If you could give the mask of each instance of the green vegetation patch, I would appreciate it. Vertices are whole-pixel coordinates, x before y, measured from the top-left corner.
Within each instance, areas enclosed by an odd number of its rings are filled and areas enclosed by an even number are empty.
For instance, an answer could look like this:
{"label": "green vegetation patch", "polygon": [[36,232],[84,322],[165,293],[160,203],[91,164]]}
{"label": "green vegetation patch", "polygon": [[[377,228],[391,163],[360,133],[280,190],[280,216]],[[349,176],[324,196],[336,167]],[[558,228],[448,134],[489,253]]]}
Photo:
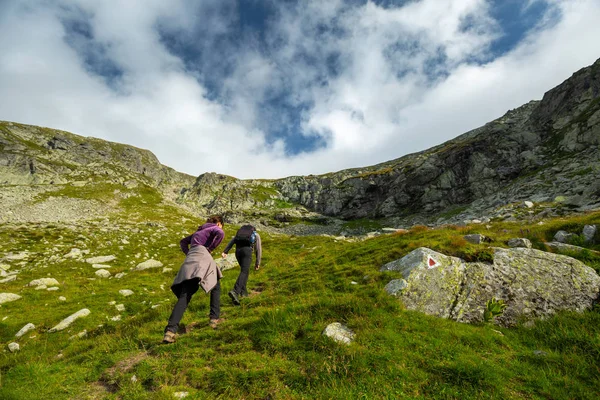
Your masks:
{"label": "green vegetation patch", "polygon": [[[529,327],[499,328],[489,324],[468,325],[405,310],[402,303],[382,290],[392,275],[378,268],[422,245],[449,255],[469,254],[480,260],[491,244],[471,245],[462,239],[466,233],[481,233],[493,239],[492,246],[502,246],[511,237],[537,238],[536,247],[559,227],[598,222],[600,213],[549,221],[543,226],[512,223],[437,228],[415,227],[409,233],[384,235],[359,242],[344,242],[325,237],[294,237],[261,232],[265,254],[259,271],[251,271],[248,286],[250,296],[234,307],[226,294],[234,285],[239,269],[225,271],[221,284],[223,321],[215,331],[208,326],[208,296],[201,291],[194,296],[182,321],[182,333],[174,345],[160,345],[163,330],[176,299],[168,289],[184,257],[178,246],[179,239],[195,230],[204,219],[169,209],[151,189],[139,187],[136,194],[120,202],[128,213],[105,220],[92,221],[68,228],[57,224],[34,224],[18,227],[0,226],[0,249],[4,254],[29,251],[25,261],[11,261],[11,270],[21,270],[16,281],[3,284],[2,291],[20,294],[23,299],[0,306],[0,340],[4,347],[15,340],[22,346],[18,353],[0,352],[0,399],[172,399],[175,392],[188,392],[188,398],[302,399],[306,398],[429,399],[506,399],[559,398],[596,399],[600,394],[600,314],[598,309],[581,313],[561,313]],[[88,257],[113,254],[117,259],[109,263],[112,279],[97,278],[91,265],[76,259],[63,259],[73,246],[90,252]],[[321,334],[331,322],[342,322],[357,334],[351,345],[339,344]],[[75,322],[68,330],[50,334],[45,331],[81,307],[90,309],[92,314]],[[23,286],[39,277],[53,277],[61,283],[56,293]],[[150,257],[168,267],[135,272],[131,268]],[[31,321],[37,328],[18,340],[13,335]],[[226,239],[213,253],[218,256],[237,227],[226,225]],[[127,298],[119,294],[120,289],[130,289],[135,293]],[[86,329],[87,336],[69,339]],[[124,217],[128,214],[141,218],[136,222]],[[117,311],[117,304],[124,304],[124,311]],[[119,279],[114,277],[118,272],[127,274]]]}

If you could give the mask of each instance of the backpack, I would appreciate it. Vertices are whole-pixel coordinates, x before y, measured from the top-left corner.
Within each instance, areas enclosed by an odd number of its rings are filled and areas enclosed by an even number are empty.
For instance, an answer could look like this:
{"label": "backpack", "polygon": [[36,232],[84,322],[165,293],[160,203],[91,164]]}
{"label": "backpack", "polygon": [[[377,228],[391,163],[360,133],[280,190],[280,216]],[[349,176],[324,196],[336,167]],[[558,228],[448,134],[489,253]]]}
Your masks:
{"label": "backpack", "polygon": [[236,245],[251,246],[255,244],[256,238],[256,229],[251,225],[244,225],[238,230],[235,236],[235,241]]}

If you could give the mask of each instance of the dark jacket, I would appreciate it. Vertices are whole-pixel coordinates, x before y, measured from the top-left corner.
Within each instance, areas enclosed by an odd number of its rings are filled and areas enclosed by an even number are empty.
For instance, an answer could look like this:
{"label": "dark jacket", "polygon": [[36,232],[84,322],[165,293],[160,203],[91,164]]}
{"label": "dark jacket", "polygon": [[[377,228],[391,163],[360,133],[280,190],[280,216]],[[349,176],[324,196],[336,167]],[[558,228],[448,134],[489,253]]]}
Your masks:
{"label": "dark jacket", "polygon": [[[253,246],[249,245],[252,246],[255,252],[256,256],[255,266],[256,266],[260,265],[262,254],[262,247],[260,235],[256,232],[255,231],[256,240]],[[247,244],[241,245],[237,244],[234,236],[227,245],[223,252],[226,254],[230,251],[234,244],[236,245],[236,248],[243,246],[248,246]]]}

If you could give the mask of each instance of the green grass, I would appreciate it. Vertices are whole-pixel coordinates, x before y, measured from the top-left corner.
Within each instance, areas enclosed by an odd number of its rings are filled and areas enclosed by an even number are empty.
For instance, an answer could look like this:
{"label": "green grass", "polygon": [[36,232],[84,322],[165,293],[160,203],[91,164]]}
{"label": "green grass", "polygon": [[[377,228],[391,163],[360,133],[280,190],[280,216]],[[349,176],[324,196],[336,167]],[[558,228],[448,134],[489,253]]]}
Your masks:
{"label": "green grass", "polygon": [[354,230],[358,230],[363,232],[367,232],[377,230],[382,228],[383,226],[381,222],[376,220],[363,218],[357,219],[345,222],[342,226],[343,229]]}
{"label": "green grass", "polygon": [[[16,281],[1,284],[0,291],[21,294],[23,299],[0,306],[0,337],[3,347],[15,340],[14,334],[27,323],[32,322],[37,328],[18,340],[20,353],[0,352],[0,399],[172,399],[175,392],[186,391],[191,399],[301,399],[306,398],[383,399],[597,399],[600,393],[600,312],[564,313],[537,323],[534,327],[498,328],[488,324],[476,325],[461,324],[405,310],[400,302],[384,293],[383,286],[396,276],[378,271],[380,266],[422,245],[450,255],[485,261],[489,245],[474,245],[464,242],[464,234],[481,233],[493,239],[492,246],[502,246],[510,237],[529,237],[539,249],[561,227],[578,232],[586,223],[600,223],[600,213],[552,220],[541,226],[518,223],[490,223],[491,229],[481,226],[428,228],[415,226],[409,233],[385,235],[359,242],[340,242],[324,237],[292,237],[261,232],[265,252],[261,270],[250,272],[249,288],[258,292],[235,308],[226,295],[236,280],[238,270],[225,271],[222,283],[222,316],[225,320],[216,331],[208,328],[208,295],[196,293],[182,321],[188,331],[173,345],[159,344],[175,298],[168,288],[183,258],[177,244],[181,237],[194,231],[202,221],[163,203],[152,189],[141,187],[120,202],[122,214],[69,229],[58,224],[35,224],[0,228],[0,253],[28,250],[32,256],[21,266],[12,260],[10,270],[23,268]],[[123,279],[95,279],[93,268],[86,262],[53,258],[68,253],[72,247],[91,250],[89,256],[115,254],[110,273],[127,272]],[[357,333],[355,342],[348,346],[336,344],[321,334],[331,322],[343,322]],[[77,321],[67,330],[51,334],[44,331],[81,308],[90,308],[91,315]],[[58,292],[38,291],[25,286],[31,279],[52,276],[62,283]],[[147,258],[155,258],[174,270],[133,271],[129,269]],[[226,239],[214,253],[219,254],[237,226],[226,225]],[[118,289],[132,289],[136,294],[126,298],[118,295]],[[119,313],[111,303],[124,304],[127,311]],[[85,329],[88,337],[68,340]],[[122,321],[109,320],[120,313]]]}

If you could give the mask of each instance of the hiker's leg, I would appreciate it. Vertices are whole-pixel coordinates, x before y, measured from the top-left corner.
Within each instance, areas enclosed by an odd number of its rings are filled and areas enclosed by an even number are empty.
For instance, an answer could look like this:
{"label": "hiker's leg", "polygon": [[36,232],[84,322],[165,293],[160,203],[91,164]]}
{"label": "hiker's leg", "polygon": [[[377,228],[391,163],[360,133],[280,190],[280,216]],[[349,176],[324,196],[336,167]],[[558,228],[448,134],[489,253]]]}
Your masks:
{"label": "hiker's leg", "polygon": [[210,295],[210,308],[209,319],[219,319],[220,313],[220,299],[221,289],[220,280],[217,280],[216,286],[211,290]]}
{"label": "hiker's leg", "polygon": [[248,246],[246,247],[241,247],[236,249],[236,258],[240,266],[240,273],[237,279],[233,290],[236,294],[240,295],[246,291],[246,285],[248,280],[251,261],[252,261],[252,248]]}
{"label": "hiker's leg", "polygon": [[194,293],[198,290],[199,286],[199,282],[196,278],[191,280],[187,280],[181,283],[181,289],[179,293],[178,300],[174,308],[166,326],[165,331],[170,331],[177,334],[179,324],[182,318],[184,313],[188,306]]}

